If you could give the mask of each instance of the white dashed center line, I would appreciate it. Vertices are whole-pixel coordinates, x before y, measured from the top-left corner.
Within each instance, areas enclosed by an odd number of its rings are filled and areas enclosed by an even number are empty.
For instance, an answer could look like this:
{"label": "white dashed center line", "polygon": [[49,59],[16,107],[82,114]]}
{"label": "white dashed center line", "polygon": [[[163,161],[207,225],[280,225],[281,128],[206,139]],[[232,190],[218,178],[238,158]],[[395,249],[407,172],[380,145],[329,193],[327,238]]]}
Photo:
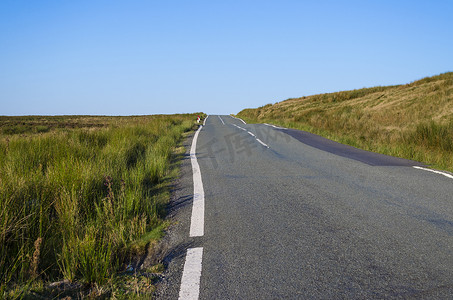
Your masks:
{"label": "white dashed center line", "polygon": [[234,124],[231,124],[236,127],[237,127],[237,128],[247,132],[250,135],[254,137],[257,141],[258,142],[262,145],[267,148],[271,148],[268,145],[263,142],[258,138],[257,139],[256,135],[246,129]]}

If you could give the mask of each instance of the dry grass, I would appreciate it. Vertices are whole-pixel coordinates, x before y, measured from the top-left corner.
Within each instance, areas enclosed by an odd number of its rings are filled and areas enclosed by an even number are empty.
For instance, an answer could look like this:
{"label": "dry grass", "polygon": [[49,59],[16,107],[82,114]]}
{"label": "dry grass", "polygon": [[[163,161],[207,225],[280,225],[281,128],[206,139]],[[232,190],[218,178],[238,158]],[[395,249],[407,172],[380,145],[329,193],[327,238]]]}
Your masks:
{"label": "dry grass", "polygon": [[453,170],[453,158],[451,145],[453,138],[453,72],[426,78],[404,85],[369,88],[303,97],[266,105],[256,109],[245,109],[237,115],[251,122],[268,122],[294,128],[310,131],[350,145],[369,150],[425,162],[441,169]]}

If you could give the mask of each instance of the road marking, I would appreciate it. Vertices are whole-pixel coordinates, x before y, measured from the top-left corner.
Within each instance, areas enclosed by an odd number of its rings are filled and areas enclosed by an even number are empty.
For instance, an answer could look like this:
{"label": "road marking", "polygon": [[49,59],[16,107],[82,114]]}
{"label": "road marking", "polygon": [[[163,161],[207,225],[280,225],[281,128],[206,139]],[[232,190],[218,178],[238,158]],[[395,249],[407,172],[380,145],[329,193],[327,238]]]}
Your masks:
{"label": "road marking", "polygon": [[266,123],[263,124],[269,126],[276,128],[277,129],[286,129],[288,128],[281,127]]}
{"label": "road marking", "polygon": [[194,194],[193,197],[193,205],[191,219],[190,233],[190,237],[200,236],[204,236],[204,214],[205,206],[203,185],[202,181],[200,168],[196,156],[196,145],[199,133],[203,126],[200,126],[196,132],[193,139],[190,154],[193,173]]}
{"label": "road marking", "polygon": [[246,129],[239,126],[235,124],[231,124],[234,126],[244,131],[248,131]]}
{"label": "road marking", "polygon": [[445,176],[451,179],[453,179],[453,175],[443,172],[439,171],[426,168],[417,166],[413,166],[413,168],[414,168],[427,171],[438,174]]}
{"label": "road marking", "polygon": [[202,261],[203,247],[197,248],[191,248],[187,250],[187,252],[184,266],[179,295],[179,300],[196,300],[199,298],[200,286],[200,282],[202,267]]}
{"label": "road marking", "polygon": [[[200,168],[196,156],[196,145],[199,134],[203,126],[200,126],[196,132],[193,139],[190,154],[193,173],[194,190],[193,203],[190,231],[190,237],[203,236],[204,234],[204,193]],[[201,272],[202,268],[202,261],[203,247],[191,248],[187,250],[187,251],[181,282],[179,294],[179,300],[197,300],[199,297]],[[203,123],[206,123],[207,116]]]}
{"label": "road marking", "polygon": [[224,126],[225,124],[221,117],[219,115],[218,117],[221,121]]}
{"label": "road marking", "polygon": [[235,117],[233,116],[229,116],[231,117],[239,120],[245,124],[246,124],[246,122],[240,118]]}
{"label": "road marking", "polygon": [[268,145],[263,142],[258,138],[256,138],[257,141],[264,146],[268,148],[270,148]]}
{"label": "road marking", "polygon": [[270,148],[268,145],[263,142],[258,138],[257,139],[256,135],[246,129],[239,126],[235,124],[231,124],[234,126],[242,130],[247,132],[247,133],[255,138],[259,143],[265,147]]}
{"label": "road marking", "polygon": [[244,131],[248,131],[246,129],[239,126],[235,124],[231,124],[234,126],[238,128],[239,129],[243,130]]}
{"label": "road marking", "polygon": [[203,125],[205,126],[206,124],[206,120],[208,119],[209,115],[204,119]]}

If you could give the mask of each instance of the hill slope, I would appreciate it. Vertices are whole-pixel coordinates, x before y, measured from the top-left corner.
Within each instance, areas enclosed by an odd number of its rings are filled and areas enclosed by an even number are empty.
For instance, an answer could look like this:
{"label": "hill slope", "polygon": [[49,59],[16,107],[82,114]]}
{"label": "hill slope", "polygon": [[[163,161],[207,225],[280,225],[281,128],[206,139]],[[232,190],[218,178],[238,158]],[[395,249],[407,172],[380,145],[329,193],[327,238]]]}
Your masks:
{"label": "hill slope", "polygon": [[295,98],[253,109],[244,109],[237,115],[249,122],[266,122],[308,131],[325,136],[334,140],[364,149],[424,162],[438,168],[453,171],[453,71],[439,75],[422,79],[409,84],[393,86],[368,88]]}

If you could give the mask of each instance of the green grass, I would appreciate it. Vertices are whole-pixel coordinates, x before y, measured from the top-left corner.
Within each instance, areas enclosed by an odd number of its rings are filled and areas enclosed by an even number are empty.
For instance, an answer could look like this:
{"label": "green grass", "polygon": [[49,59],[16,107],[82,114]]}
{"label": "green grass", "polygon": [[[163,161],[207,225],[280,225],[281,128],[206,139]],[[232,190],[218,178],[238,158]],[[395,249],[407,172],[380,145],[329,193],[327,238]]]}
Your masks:
{"label": "green grass", "polygon": [[157,237],[164,223],[165,207],[169,199],[169,182],[174,175],[174,153],[180,142],[184,133],[193,129],[197,114],[185,115],[131,117],[101,117],[79,116],[57,117],[0,117],[0,264],[0,298],[13,295],[19,295],[34,281],[50,282],[64,279],[81,282],[90,286],[107,284],[130,258],[131,252],[137,252],[137,245],[146,246],[145,242]]}
{"label": "green grass", "polygon": [[286,127],[304,130],[347,144],[364,149],[423,162],[436,168],[453,171],[453,72],[417,80],[409,84],[383,87],[376,87],[296,98],[291,99],[273,104],[269,104],[255,109],[246,109],[239,112],[238,116],[251,123],[267,122]]}

